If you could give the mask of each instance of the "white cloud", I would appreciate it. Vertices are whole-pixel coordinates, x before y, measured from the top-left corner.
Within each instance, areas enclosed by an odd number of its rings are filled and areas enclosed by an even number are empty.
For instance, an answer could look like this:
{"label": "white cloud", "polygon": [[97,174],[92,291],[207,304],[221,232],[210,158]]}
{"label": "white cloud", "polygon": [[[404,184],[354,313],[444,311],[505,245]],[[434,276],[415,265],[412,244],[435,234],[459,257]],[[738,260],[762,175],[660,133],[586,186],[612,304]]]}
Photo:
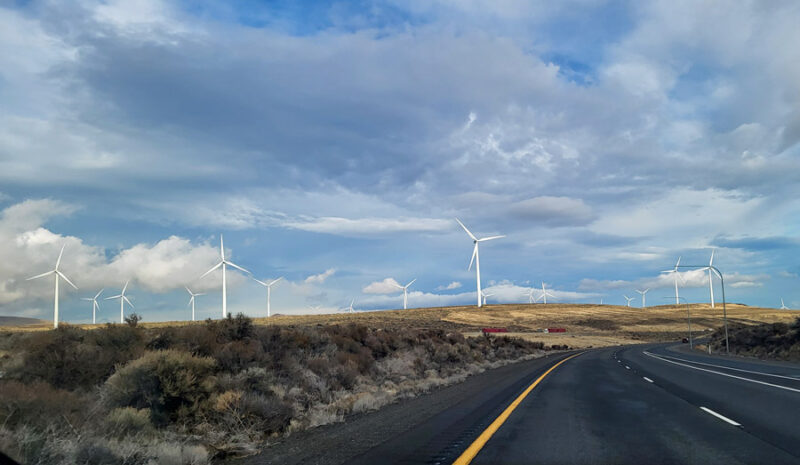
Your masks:
{"label": "white cloud", "polygon": [[389,294],[396,293],[402,290],[398,288],[401,286],[394,278],[387,278],[382,281],[373,282],[363,288],[362,291],[363,293],[372,294]]}
{"label": "white cloud", "polygon": [[567,197],[540,196],[514,203],[510,208],[510,212],[516,216],[542,224],[556,226],[565,226],[586,225],[595,218],[591,208],[584,203],[582,199],[571,198]]}
{"label": "white cloud", "polygon": [[457,281],[454,281],[446,285],[441,285],[436,288],[436,290],[440,291],[445,290],[453,290],[462,287],[461,283]]}
{"label": "white cloud", "polygon": [[308,276],[304,281],[305,284],[320,284],[324,283],[327,279],[335,274],[336,270],[335,268],[330,268],[322,273]]}
{"label": "white cloud", "polygon": [[446,220],[426,218],[360,218],[354,219],[338,217],[321,217],[287,221],[282,226],[314,232],[348,236],[368,236],[406,232],[439,232],[452,229],[452,222]]}

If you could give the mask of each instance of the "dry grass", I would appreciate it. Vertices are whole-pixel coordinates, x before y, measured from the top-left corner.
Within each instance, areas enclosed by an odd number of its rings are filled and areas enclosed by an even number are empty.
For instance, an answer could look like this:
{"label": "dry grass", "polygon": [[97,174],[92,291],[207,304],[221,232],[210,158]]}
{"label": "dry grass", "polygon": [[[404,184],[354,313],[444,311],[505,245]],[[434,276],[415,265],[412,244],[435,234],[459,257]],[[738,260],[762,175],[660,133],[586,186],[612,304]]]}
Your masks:
{"label": "dry grass", "polygon": [[[473,306],[443,307],[317,315],[278,315],[271,318],[254,318],[256,325],[307,326],[338,324],[353,322],[370,327],[393,330],[412,329],[441,329],[447,331],[459,331],[465,334],[476,334],[483,327],[506,327],[517,336],[550,344],[566,344],[572,347],[594,347],[648,341],[671,340],[686,332],[686,307],[664,306],[649,307],[645,309],[621,306],[582,304],[506,304],[486,306],[480,309]],[[800,316],[800,312],[728,304],[727,309],[729,322],[748,324],[783,322],[788,323]],[[712,310],[708,304],[690,304],[693,332],[717,329],[722,325],[722,305]],[[198,324],[203,322],[172,321],[174,322],[139,323],[145,327],[152,328]],[[49,329],[49,324],[18,327],[0,327],[0,331],[35,331]],[[567,329],[567,335],[542,334],[535,331],[549,327],[563,327]],[[104,325],[78,325],[87,329],[99,327]]]}

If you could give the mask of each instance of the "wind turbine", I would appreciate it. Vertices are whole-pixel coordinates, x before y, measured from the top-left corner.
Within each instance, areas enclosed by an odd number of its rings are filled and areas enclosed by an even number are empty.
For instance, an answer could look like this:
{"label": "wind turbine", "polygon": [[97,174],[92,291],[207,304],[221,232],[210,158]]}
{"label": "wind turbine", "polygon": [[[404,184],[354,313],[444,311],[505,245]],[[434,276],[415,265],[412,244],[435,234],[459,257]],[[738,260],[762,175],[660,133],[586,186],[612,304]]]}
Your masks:
{"label": "wind turbine", "polygon": [[192,321],[195,321],[195,305],[196,297],[199,296],[205,295],[205,293],[193,293],[188,287],[184,287],[190,295],[189,305],[191,305],[192,311]]}
{"label": "wind turbine", "polygon": [[99,310],[99,305],[97,301],[97,300],[103,291],[105,289],[101,289],[93,298],[91,297],[81,298],[81,300],[88,301],[92,301],[92,324],[96,324],[96,311]]}
{"label": "wind turbine", "polygon": [[784,303],[784,301],[781,297],[781,305],[780,309],[785,310],[789,310],[789,306],[788,308]]}
{"label": "wind turbine", "polygon": [[538,300],[538,298],[534,297],[535,288],[531,288],[528,293],[529,300],[529,304],[532,304],[537,302]]}
{"label": "wind turbine", "polygon": [[65,246],[64,244],[59,254],[55,268],[52,270],[26,279],[31,280],[52,275],[54,276],[55,289],[54,294],[54,329],[58,328],[59,318],[59,278],[63,278],[70,285],[77,290],[78,289],[59,269],[60,262],[62,257]]}
{"label": "wind turbine", "polygon": [[[678,279],[685,284],[685,282],[679,272],[678,269],[680,265],[681,258],[680,255],[674,269],[662,271],[664,273],[670,274],[670,273],[674,274],[675,296],[676,306],[680,305],[678,286]],[[712,302],[714,301],[712,296]],[[713,303],[712,303],[712,307],[713,307]],[[710,276],[710,270],[709,273]]]}
{"label": "wind turbine", "polygon": [[224,247],[222,233],[220,236],[220,262],[198,278],[199,280],[218,268],[222,266],[222,317],[227,318],[227,299],[226,276],[226,267],[231,266],[249,274],[253,274],[247,270],[233,263],[225,258]]}
{"label": "wind turbine", "polygon": [[541,298],[543,299],[543,303],[546,304],[547,304],[547,300],[546,298],[549,294],[549,296],[554,298],[555,296],[547,291],[545,287],[545,285],[542,281],[542,293]]}
{"label": "wind turbine", "polygon": [[282,279],[284,277],[280,277],[270,282],[261,281],[257,279],[253,278],[256,282],[267,288],[267,302],[266,300],[267,317],[271,317],[271,309],[270,305],[271,299],[271,287]]}
{"label": "wind turbine", "polygon": [[710,296],[711,308],[715,308],[715,303],[714,298],[712,276],[712,272],[718,276],[720,275],[713,267],[712,269],[715,249],[712,249],[712,253],[710,259],[708,267],[701,269],[701,271],[706,270],[708,271]]}
{"label": "wind turbine", "polygon": [[317,305],[311,306],[313,305],[307,305],[308,308],[316,312],[318,312],[322,307],[322,305]]}
{"label": "wind turbine", "polygon": [[505,237],[504,235],[492,236],[479,239],[475,237],[457,217],[456,220],[474,242],[474,249],[468,270],[471,269],[474,260],[476,267],[477,297],[477,306],[481,308],[481,287],[480,278],[479,255],[479,243]]}
{"label": "wind turbine", "polygon": [[353,313],[354,311],[353,307],[355,299],[356,298],[353,298],[350,303],[349,307],[345,307],[339,310],[343,310],[347,312],[348,313]]}
{"label": "wind turbine", "polygon": [[125,294],[129,281],[127,281],[119,295],[111,296],[104,299],[105,300],[109,300],[119,298],[120,300],[120,323],[124,323],[124,303],[127,302],[131,307],[135,307]]}
{"label": "wind turbine", "polygon": [[630,305],[632,300],[636,300],[635,299],[634,297],[628,297],[625,295],[623,295],[627,302],[627,307],[628,307],[632,306]]}
{"label": "wind turbine", "polygon": [[398,284],[392,284],[396,287],[403,290],[403,297],[404,309],[407,309],[407,291],[410,286],[416,281],[416,278],[415,278],[405,286],[402,286]]}
{"label": "wind turbine", "polygon": [[487,297],[489,296],[493,296],[496,294],[490,293],[488,294],[483,291],[481,291],[481,293],[483,297],[483,303],[484,307],[487,303],[486,302]]}
{"label": "wind turbine", "polygon": [[649,288],[648,288],[643,291],[637,290],[636,291],[636,292],[641,294],[642,298],[642,303],[641,308],[645,308],[646,306],[646,293],[651,289]]}

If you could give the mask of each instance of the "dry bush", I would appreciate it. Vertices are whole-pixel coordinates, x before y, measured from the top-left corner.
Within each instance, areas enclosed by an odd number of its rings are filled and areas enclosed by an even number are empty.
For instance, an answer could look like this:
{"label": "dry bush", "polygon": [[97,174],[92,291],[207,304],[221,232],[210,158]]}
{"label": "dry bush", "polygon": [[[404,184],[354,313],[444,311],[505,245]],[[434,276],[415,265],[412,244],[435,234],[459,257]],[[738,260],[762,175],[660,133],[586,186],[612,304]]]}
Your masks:
{"label": "dry bush", "polygon": [[111,410],[107,415],[105,422],[106,430],[109,434],[121,437],[136,434],[150,434],[153,430],[153,426],[150,420],[150,410],[145,408],[139,409],[132,407],[123,407]]}
{"label": "dry bush", "polygon": [[151,420],[156,426],[163,426],[176,421],[196,420],[203,402],[207,399],[213,391],[216,381],[213,375],[216,367],[215,361],[209,358],[197,357],[182,351],[169,350],[150,352],[122,367],[106,381],[101,393],[109,407],[133,407],[139,409],[146,408],[150,410]]}

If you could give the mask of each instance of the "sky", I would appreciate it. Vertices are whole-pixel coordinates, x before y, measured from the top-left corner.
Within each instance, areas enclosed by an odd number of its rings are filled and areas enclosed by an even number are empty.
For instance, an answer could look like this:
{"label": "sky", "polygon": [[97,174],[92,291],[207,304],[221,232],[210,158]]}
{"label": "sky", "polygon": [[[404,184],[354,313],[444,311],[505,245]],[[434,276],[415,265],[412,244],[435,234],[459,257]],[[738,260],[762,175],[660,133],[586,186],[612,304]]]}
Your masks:
{"label": "sky", "polygon": [[[134,311],[148,321],[188,319],[188,288],[206,294],[197,298],[197,318],[221,316],[221,277],[218,271],[199,277],[218,262],[220,235],[224,235],[226,256],[261,280],[285,277],[272,289],[272,313],[294,314],[337,311],[355,299],[355,310],[402,308],[402,292],[393,284],[413,282],[408,298],[411,308],[475,303],[475,272],[468,269],[473,243],[454,219],[459,218],[479,237],[502,234],[507,237],[480,244],[481,275],[491,303],[527,302],[529,290],[545,284],[555,301],[619,304],[649,286],[648,305],[674,302],[673,275],[661,274],[676,263],[706,265],[714,248],[714,263],[725,275],[727,300],[751,305],[800,308],[800,52],[800,3],[793,1],[562,1],[482,0],[307,2],[113,0],[107,1],[0,1],[0,314],[52,319],[53,280],[26,278],[52,269],[63,245],[62,271],[79,289],[61,283],[61,320],[77,323],[91,321],[91,304],[80,297],[117,295],[127,280]],[[243,272],[229,272],[228,310],[258,316],[265,314],[266,291]],[[708,275],[701,271],[682,272],[681,295],[694,303],[709,301]],[[117,321],[118,303],[102,299],[98,321]]]}

